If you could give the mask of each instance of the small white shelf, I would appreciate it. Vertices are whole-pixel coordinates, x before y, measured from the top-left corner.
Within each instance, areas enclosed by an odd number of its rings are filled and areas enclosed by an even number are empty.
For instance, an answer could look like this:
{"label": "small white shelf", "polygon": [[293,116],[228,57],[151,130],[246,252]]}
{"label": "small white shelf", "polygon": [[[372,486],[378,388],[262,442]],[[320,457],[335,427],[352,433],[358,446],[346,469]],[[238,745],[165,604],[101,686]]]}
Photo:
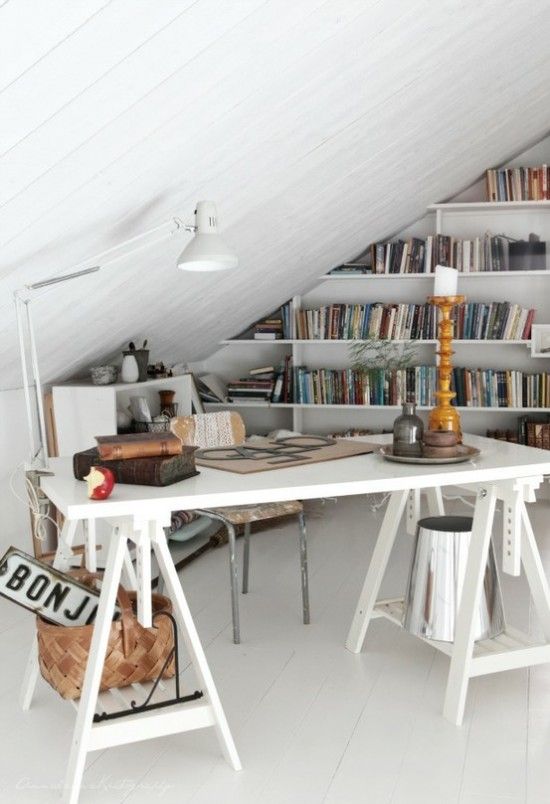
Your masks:
{"label": "small white shelf", "polygon": [[[240,402],[203,402],[205,409],[240,407],[282,409],[308,409],[341,410],[349,411],[366,410],[373,411],[382,410],[400,410],[402,405],[377,405],[298,403],[275,403],[259,401],[255,402],[246,401]],[[480,407],[464,406],[456,406],[457,410],[462,413],[476,412],[513,413],[529,413],[536,412],[541,413],[548,412],[548,408],[500,407],[494,407],[484,406]],[[431,410],[433,406],[417,406],[417,410]]]}
{"label": "small white shelf", "polygon": [[132,390],[141,388],[161,386],[179,381],[183,375],[159,378],[149,378],[145,381],[128,383],[120,382],[100,385],[92,383],[91,379],[86,378],[67,381],[62,383],[56,384],[60,387],[69,387],[73,389],[81,388],[108,389],[112,389],[116,391],[125,390]]}
{"label": "small white shelf", "polygon": [[459,212],[463,211],[468,212],[474,211],[507,210],[539,210],[550,211],[550,200],[543,201],[488,201],[466,202],[452,202],[433,204],[428,207],[428,212],[444,211]]}
{"label": "small white shelf", "polygon": [[[428,279],[434,281],[434,273],[421,272],[423,273],[402,273],[382,274],[360,274],[324,275],[319,279],[322,281],[359,281],[387,280]],[[470,272],[459,272],[459,279],[461,283],[464,280],[494,278],[498,276],[504,275],[508,278],[515,278],[529,276],[546,276],[550,277],[550,270],[527,270],[523,271],[492,271]]]}

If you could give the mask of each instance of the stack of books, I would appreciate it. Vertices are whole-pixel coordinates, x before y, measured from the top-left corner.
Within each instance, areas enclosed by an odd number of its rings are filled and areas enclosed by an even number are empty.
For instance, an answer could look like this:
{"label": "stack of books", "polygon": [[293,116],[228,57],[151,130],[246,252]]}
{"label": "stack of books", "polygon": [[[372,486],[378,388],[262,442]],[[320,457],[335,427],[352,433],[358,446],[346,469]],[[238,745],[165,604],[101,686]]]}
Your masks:
{"label": "stack of books", "polygon": [[263,367],[252,369],[247,377],[229,381],[227,391],[229,402],[267,402],[271,401],[275,384],[276,370],[272,365]]}
{"label": "stack of books", "polygon": [[254,329],[254,340],[275,340],[283,338],[283,322],[281,317],[269,317],[255,324]]}
{"label": "stack of books", "polygon": [[[314,309],[296,311],[296,330],[298,339],[321,340],[356,340],[378,339],[401,340],[432,340],[438,337],[438,311],[432,304],[389,304],[375,302],[364,304],[335,304]],[[529,340],[535,311],[507,302],[466,303],[454,309],[453,314],[456,324],[454,336],[458,339],[493,340]]]}
{"label": "stack of books", "polygon": [[194,457],[195,447],[184,446],[179,438],[171,433],[142,433],[129,435],[96,436],[98,447],[74,454],[73,460],[74,476],[82,481],[94,466],[100,465],[109,468],[113,473],[117,483],[162,486],[169,485],[197,474]]}
{"label": "stack of books", "polygon": [[545,257],[546,245],[535,237],[529,240],[535,240],[536,244],[529,243],[530,249],[527,249],[527,241],[517,241],[502,235],[492,235],[488,233],[483,236],[470,239],[459,239],[443,234],[429,236],[424,239],[418,238],[388,242],[373,243],[370,247],[370,262],[371,272],[375,274],[401,274],[432,273],[438,264],[453,267],[464,273],[495,271],[545,269],[546,265]]}
{"label": "stack of books", "polygon": [[486,181],[487,197],[489,201],[537,201],[550,199],[550,175],[549,168],[546,164],[536,167],[525,167],[492,169],[486,170]]}
{"label": "stack of books", "polygon": [[283,305],[274,313],[270,316],[258,322],[254,325],[254,339],[259,340],[291,339],[291,302],[289,301]]}

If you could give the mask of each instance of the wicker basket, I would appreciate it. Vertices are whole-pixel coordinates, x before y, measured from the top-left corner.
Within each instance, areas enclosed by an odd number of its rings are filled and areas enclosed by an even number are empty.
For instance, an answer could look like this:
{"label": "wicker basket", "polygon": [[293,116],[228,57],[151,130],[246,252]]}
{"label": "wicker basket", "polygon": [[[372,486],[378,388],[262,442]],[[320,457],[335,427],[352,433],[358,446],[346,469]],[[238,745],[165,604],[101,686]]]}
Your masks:
{"label": "wicker basket", "polygon": [[[134,683],[156,679],[174,645],[173,627],[170,618],[162,615],[156,617],[153,628],[145,628],[138,622],[134,613],[136,594],[119,587],[118,602],[122,612],[121,619],[112,622],[101,682],[101,690],[117,687],[124,687]],[[55,625],[37,616],[37,627],[40,671],[45,680],[65,699],[75,699],[80,697],[93,631],[93,625],[71,627]],[[152,594],[153,613],[172,612],[171,601],[162,595]],[[163,674],[163,678],[171,678],[175,673],[174,656]],[[79,576],[85,582],[95,577],[88,573],[86,580]]]}

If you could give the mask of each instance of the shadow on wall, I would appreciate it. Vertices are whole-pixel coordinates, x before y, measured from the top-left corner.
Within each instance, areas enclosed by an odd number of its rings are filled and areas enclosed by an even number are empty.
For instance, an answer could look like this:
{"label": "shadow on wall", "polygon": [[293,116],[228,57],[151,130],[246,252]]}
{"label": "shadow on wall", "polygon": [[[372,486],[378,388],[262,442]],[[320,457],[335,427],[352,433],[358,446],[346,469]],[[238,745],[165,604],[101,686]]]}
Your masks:
{"label": "shadow on wall", "polygon": [[[23,390],[19,390],[0,391],[0,508],[2,515],[0,534],[0,548],[1,554],[12,544],[32,553],[32,543],[28,507],[21,501],[25,498],[23,479],[23,462],[28,459],[29,451]],[[11,479],[16,491],[22,500],[17,500],[10,487]]]}

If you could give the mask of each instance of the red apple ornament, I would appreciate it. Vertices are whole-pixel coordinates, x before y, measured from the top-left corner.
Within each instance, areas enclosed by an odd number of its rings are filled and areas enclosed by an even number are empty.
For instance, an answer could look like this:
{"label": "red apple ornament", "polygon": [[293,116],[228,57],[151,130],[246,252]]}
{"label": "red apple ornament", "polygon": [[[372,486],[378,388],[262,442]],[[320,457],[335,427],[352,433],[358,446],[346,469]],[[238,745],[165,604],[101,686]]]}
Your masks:
{"label": "red apple ornament", "polygon": [[100,466],[92,466],[89,473],[84,479],[87,481],[89,498],[95,500],[103,500],[109,497],[115,485],[115,477],[113,473],[110,469]]}

